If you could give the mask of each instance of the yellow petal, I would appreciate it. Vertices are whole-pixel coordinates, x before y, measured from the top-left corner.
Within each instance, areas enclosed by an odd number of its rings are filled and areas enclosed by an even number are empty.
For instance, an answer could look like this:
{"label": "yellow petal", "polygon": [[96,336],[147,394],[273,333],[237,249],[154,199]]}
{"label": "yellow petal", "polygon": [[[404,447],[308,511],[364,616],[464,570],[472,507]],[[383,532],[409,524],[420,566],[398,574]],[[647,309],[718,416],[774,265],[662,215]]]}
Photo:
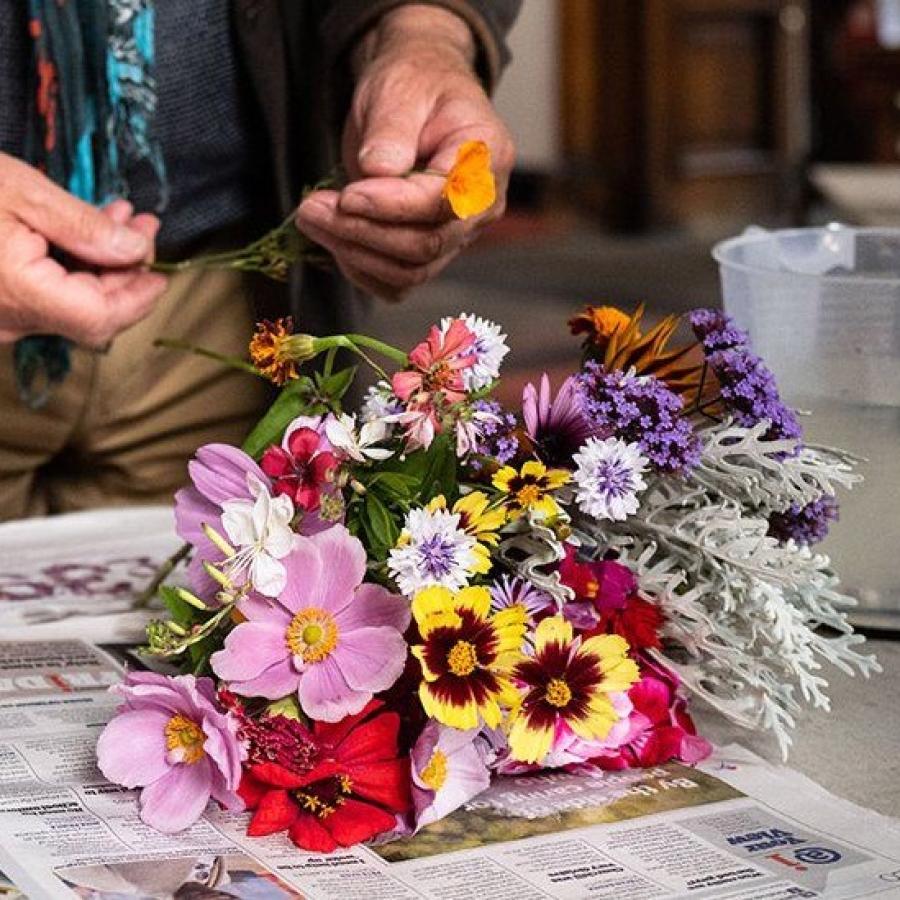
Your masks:
{"label": "yellow petal", "polygon": [[482,574],[489,572],[492,566],[492,562],[489,549],[479,542],[473,549],[473,553],[476,561],[470,566],[469,571],[473,573]]}
{"label": "yellow petal", "polygon": [[638,665],[631,658],[625,658],[618,661],[608,669],[604,668],[604,675],[602,683],[603,691],[626,691],[639,680],[640,675]]}
{"label": "yellow petal", "polygon": [[523,477],[528,476],[540,477],[546,473],[546,469],[543,463],[536,460],[528,460],[522,465],[521,473]]}
{"label": "yellow petal", "polygon": [[495,473],[492,482],[493,486],[499,490],[504,492],[508,492],[510,483],[512,479],[516,478],[518,474],[516,470],[510,466],[504,466]]}
{"label": "yellow petal", "polygon": [[618,635],[598,635],[590,638],[582,643],[581,652],[593,654],[602,660],[608,657],[624,657],[630,649],[626,640]]}
{"label": "yellow petal", "polygon": [[447,503],[446,498],[442,495],[438,495],[431,500],[426,506],[425,509],[430,512],[435,512],[441,510],[445,510],[447,507]]}
{"label": "yellow petal", "polygon": [[490,611],[490,595],[489,590],[485,587],[468,587],[460,590],[455,596],[453,604],[456,609],[464,608],[469,609],[477,616],[481,619],[486,619]]}
{"label": "yellow petal", "polygon": [[571,475],[568,471],[560,469],[551,469],[546,474],[546,481],[550,488],[555,489],[561,487],[566,484],[571,480]]}
{"label": "yellow petal", "polygon": [[554,728],[550,727],[542,728],[530,728],[524,715],[518,715],[513,722],[509,734],[508,741],[512,757],[517,761],[535,764],[540,762],[548,753],[552,744]]}
{"label": "yellow petal", "polygon": [[572,625],[561,616],[554,616],[542,620],[537,627],[534,636],[536,653],[541,653],[548,644],[555,643],[566,646],[573,641],[574,635]]}
{"label": "yellow petal", "polygon": [[545,495],[531,505],[531,510],[547,518],[557,516],[560,510],[554,498],[549,495]]}

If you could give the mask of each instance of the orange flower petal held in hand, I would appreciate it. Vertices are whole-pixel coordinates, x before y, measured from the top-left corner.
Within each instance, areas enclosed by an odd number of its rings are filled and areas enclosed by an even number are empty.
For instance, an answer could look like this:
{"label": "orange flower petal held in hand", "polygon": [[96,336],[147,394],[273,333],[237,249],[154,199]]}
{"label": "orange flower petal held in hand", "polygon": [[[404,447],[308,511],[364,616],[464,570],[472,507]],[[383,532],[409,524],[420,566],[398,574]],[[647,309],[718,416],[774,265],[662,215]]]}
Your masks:
{"label": "orange flower petal held in hand", "polygon": [[496,199],[496,189],[494,176],[491,167],[491,156],[489,147],[482,141],[467,141],[459,147],[455,163],[447,175],[442,194],[448,201],[455,215],[463,220],[483,213],[493,205]]}

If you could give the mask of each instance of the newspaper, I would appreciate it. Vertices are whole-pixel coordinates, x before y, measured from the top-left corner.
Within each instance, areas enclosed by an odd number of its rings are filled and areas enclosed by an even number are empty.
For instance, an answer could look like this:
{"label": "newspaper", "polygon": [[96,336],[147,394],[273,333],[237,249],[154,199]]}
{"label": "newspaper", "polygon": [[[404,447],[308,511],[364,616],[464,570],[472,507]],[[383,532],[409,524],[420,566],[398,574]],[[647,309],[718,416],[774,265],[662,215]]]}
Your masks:
{"label": "newspaper", "polygon": [[553,772],[518,778],[502,778],[464,808],[408,839],[321,856],[300,851],[282,834],[254,840],[245,836],[247,816],[211,808],[201,821],[176,837],[158,834],[139,821],[135,792],[107,783],[94,764],[94,747],[98,733],[117,705],[105,688],[123,673],[114,655],[76,640],[0,643],[0,897],[164,900],[168,898],[306,898],[310,900],[530,900],[534,898],[723,898],[736,899],[900,897],[900,822],[837,799],[795,771],[770,765],[739,747],[729,745],[696,769],[670,764],[647,770],[584,774]]}
{"label": "newspaper", "polygon": [[6,639],[81,637],[96,641],[141,641],[150,612],[133,610],[134,601],[150,582],[159,566],[178,549],[180,542],[174,532],[174,520],[171,506],[85,512],[0,524],[0,633]]}

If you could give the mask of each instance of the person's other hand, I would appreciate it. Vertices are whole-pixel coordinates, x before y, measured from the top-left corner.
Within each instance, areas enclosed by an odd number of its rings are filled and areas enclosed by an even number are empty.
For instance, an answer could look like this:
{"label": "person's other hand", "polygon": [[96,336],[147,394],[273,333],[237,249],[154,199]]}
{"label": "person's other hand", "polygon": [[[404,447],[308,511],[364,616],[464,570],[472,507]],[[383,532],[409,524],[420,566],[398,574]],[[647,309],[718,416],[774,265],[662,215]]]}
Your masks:
{"label": "person's other hand", "polygon": [[[344,132],[343,161],[352,182],[341,192],[322,190],[312,193],[298,208],[297,225],[310,238],[328,249],[345,275],[363,289],[388,299],[402,299],[406,292],[437,274],[488,224],[501,216],[505,208],[506,189],[515,154],[512,138],[473,72],[474,42],[467,23],[450,12],[427,6],[408,6],[387,14],[359,47],[357,87]],[[453,165],[458,147],[466,140],[484,140],[490,148],[497,187],[497,202],[485,214],[465,221],[456,220],[442,196],[444,178],[430,174],[408,174],[415,166],[446,173]]]}
{"label": "person's other hand", "polygon": [[[118,200],[102,211],[72,196],[32,167],[8,155],[0,154],[0,343],[11,342],[30,334],[45,333],[61,335],[88,347],[100,347],[148,314],[167,285],[166,277],[145,271],[142,266],[152,260],[159,221],[152,215],[134,215],[131,205]],[[66,251],[73,258],[91,267],[93,271],[71,271],[50,256],[51,245]]]}

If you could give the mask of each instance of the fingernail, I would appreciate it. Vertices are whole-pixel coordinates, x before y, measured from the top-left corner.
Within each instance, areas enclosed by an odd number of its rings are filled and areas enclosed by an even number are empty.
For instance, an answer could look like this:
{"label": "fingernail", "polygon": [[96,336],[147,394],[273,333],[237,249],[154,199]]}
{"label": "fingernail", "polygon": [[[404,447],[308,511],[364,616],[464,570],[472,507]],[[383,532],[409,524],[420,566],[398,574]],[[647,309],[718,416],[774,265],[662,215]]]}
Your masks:
{"label": "fingernail", "polygon": [[111,242],[113,249],[118,253],[124,256],[143,255],[147,253],[149,249],[149,243],[146,237],[142,234],[126,227],[118,227],[113,230]]}
{"label": "fingernail", "polygon": [[350,214],[361,215],[367,215],[371,213],[374,207],[370,198],[364,194],[359,192],[351,191],[346,193],[342,196],[340,205],[342,211]]}

